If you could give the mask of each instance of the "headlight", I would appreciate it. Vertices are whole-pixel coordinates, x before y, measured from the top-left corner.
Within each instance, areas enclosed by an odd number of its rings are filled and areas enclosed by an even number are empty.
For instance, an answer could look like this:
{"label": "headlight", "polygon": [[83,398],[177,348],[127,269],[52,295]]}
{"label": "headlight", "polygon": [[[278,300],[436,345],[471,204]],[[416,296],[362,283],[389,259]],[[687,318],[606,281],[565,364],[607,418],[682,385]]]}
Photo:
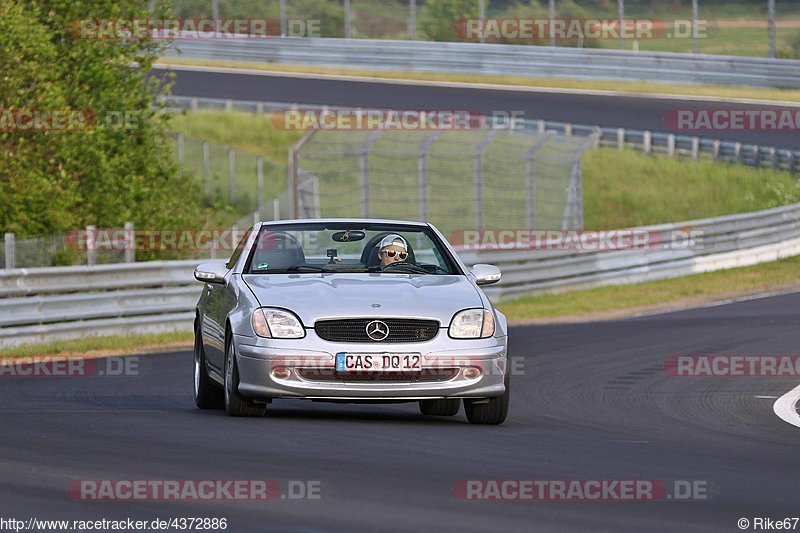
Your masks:
{"label": "headlight", "polygon": [[449,327],[449,335],[453,338],[486,338],[494,335],[494,318],[491,310],[481,309],[468,309],[457,313],[453,318]]}
{"label": "headlight", "polygon": [[268,338],[302,338],[306,335],[303,327],[298,318],[292,313],[288,311],[277,309],[261,308],[255,310],[252,316],[252,326],[257,336]]}

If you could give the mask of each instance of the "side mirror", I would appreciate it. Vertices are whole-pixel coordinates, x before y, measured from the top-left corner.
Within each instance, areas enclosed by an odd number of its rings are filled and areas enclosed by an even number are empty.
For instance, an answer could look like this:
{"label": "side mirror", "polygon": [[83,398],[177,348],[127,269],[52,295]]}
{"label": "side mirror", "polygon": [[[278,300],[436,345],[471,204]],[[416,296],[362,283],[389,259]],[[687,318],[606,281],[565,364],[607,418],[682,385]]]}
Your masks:
{"label": "side mirror", "polygon": [[472,267],[471,272],[475,276],[477,285],[486,285],[498,282],[501,278],[501,272],[499,268],[493,265],[487,264],[477,264]]}
{"label": "side mirror", "polygon": [[228,271],[225,262],[208,262],[198,265],[195,269],[194,274],[195,280],[207,283],[213,283],[224,284],[226,275]]}

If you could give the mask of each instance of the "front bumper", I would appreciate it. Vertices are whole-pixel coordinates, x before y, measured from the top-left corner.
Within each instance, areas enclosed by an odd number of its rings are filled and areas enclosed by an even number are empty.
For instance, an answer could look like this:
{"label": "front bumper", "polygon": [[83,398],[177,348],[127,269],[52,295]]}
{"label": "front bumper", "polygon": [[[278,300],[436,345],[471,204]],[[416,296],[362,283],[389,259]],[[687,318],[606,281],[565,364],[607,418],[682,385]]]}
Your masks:
{"label": "front bumper", "polygon": [[[507,365],[507,337],[470,340],[453,340],[443,331],[433,340],[420,343],[334,343],[318,338],[313,330],[308,330],[306,338],[298,340],[267,339],[234,335],[240,382],[239,390],[243,395],[255,398],[294,398],[350,400],[410,400],[445,398],[480,398],[501,396],[505,391],[504,381]],[[419,353],[422,357],[422,373],[396,373],[360,375],[337,373],[335,369],[335,354],[340,352],[357,353]],[[271,373],[277,366],[289,369],[289,377],[277,378]],[[475,377],[463,375],[466,368],[481,370],[479,375]]]}

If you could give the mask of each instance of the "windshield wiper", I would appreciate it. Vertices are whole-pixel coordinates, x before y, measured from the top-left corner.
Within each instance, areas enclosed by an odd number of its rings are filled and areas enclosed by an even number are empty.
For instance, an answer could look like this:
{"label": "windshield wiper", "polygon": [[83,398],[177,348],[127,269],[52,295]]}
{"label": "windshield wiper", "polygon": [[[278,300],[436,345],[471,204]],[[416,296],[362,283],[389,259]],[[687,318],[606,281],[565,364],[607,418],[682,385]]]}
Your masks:
{"label": "windshield wiper", "polygon": [[334,272],[338,271],[335,269],[309,265],[295,265],[284,269],[287,272],[327,272],[325,273]]}

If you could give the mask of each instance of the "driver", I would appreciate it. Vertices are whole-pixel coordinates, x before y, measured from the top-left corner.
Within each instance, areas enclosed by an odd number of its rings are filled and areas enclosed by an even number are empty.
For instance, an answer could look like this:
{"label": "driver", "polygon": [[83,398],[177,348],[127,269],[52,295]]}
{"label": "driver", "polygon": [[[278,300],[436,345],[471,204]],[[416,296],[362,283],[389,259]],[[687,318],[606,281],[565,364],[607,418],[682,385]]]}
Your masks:
{"label": "driver", "polygon": [[404,262],[408,257],[408,246],[406,241],[402,236],[395,234],[391,234],[382,239],[379,246],[379,255],[382,268],[399,262]]}

